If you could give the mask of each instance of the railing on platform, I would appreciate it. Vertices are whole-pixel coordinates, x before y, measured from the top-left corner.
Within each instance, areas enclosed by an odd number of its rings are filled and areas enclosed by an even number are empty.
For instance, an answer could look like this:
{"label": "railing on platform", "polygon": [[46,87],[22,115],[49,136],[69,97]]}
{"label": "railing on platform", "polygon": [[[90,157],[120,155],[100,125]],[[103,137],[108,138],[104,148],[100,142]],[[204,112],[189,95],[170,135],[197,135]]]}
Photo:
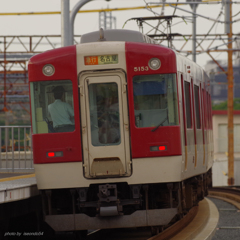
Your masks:
{"label": "railing on platform", "polygon": [[31,135],[31,126],[0,126],[0,135],[1,139],[0,146],[0,172],[34,172],[33,165],[32,147],[31,142],[32,142]]}

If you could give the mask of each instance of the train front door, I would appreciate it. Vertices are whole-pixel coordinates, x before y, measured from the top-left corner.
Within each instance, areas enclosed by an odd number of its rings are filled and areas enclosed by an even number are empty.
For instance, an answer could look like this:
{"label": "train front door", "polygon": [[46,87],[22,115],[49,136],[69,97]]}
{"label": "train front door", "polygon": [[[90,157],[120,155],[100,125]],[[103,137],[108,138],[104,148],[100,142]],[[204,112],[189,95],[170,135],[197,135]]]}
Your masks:
{"label": "train front door", "polygon": [[80,91],[81,121],[81,127],[83,154],[83,162],[84,174],[86,178],[92,178],[130,176],[131,174],[131,159],[130,154],[129,131],[128,106],[127,101],[126,81],[124,73],[120,71],[112,71],[110,72],[94,72],[84,73],[80,75],[79,83]]}

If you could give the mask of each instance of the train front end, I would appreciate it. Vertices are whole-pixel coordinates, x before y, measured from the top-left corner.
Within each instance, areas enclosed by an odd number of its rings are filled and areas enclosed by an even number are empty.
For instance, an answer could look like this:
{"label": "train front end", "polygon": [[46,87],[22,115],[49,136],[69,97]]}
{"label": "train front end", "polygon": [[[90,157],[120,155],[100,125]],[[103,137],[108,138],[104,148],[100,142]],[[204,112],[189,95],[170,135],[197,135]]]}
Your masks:
{"label": "train front end", "polygon": [[[184,166],[182,159],[181,131],[179,122],[176,55],[172,50],[158,45],[147,43],[148,39],[139,33],[124,31],[118,36],[105,35],[106,41],[94,39],[95,35],[86,36],[81,44],[49,51],[31,58],[29,65],[29,76],[31,100],[32,131],[34,164],[38,187],[42,194],[44,213],[46,222],[56,231],[67,231],[102,228],[136,227],[147,226],[160,226],[168,224],[180,210],[182,170]],[[64,102],[73,109],[74,114],[69,116],[69,122],[65,124],[62,117],[55,119],[50,106],[57,101]],[[60,100],[55,93],[60,86],[63,92]],[[126,39],[108,41],[108,37],[117,37]]]}

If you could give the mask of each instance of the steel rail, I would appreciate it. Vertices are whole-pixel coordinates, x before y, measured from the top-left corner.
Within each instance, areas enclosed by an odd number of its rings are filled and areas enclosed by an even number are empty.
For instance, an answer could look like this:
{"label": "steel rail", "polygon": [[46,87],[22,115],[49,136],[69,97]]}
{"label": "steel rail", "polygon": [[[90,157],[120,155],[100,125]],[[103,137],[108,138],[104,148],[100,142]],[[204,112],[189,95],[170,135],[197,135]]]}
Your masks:
{"label": "steel rail", "polygon": [[219,188],[213,188],[209,190],[209,197],[212,197],[220,199],[230,203],[235,206],[239,209],[240,209],[240,188],[230,187],[225,187],[227,188],[221,187],[217,187]]}

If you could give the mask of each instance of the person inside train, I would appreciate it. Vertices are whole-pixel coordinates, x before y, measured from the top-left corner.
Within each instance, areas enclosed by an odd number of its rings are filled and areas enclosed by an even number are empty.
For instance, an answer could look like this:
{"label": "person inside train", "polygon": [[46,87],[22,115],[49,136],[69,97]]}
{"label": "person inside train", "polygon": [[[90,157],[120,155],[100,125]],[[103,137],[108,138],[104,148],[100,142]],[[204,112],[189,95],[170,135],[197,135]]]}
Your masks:
{"label": "person inside train", "polygon": [[65,90],[62,86],[56,86],[52,91],[54,95],[55,101],[48,106],[48,110],[52,119],[55,132],[70,132],[74,131],[75,127],[74,118],[74,111],[71,105],[63,101],[62,101]]}
{"label": "person inside train", "polygon": [[100,129],[99,130],[99,141],[102,143],[118,143],[120,139],[119,120],[119,112],[118,97],[109,97],[105,99],[104,104],[103,112],[99,118],[98,117]]}

